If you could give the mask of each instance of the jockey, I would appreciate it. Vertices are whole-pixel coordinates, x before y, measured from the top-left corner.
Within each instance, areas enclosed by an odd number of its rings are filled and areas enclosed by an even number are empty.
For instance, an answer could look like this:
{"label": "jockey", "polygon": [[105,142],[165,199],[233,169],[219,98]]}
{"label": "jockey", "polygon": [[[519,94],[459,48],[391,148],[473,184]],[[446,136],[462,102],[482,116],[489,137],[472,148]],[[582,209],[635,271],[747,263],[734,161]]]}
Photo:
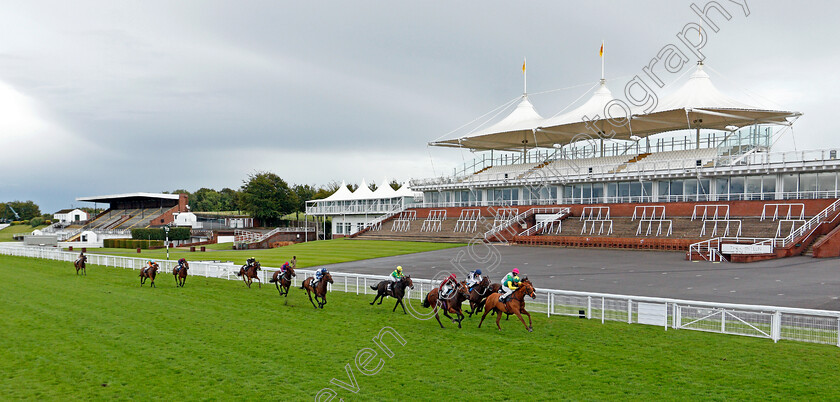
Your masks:
{"label": "jockey", "polygon": [[84,252],[81,252],[79,256],[76,261],[78,262],[79,261],[83,261],[85,258]]}
{"label": "jockey", "polygon": [[313,282],[312,283],[312,287],[315,288],[323,276],[328,272],[326,268],[321,268],[315,272],[315,278]]}
{"label": "jockey", "polygon": [[500,297],[500,301],[505,302],[507,297],[508,297],[518,288],[520,281],[518,268],[515,268],[503,278],[502,283],[502,289],[505,293]]}
{"label": "jockey", "polygon": [[389,290],[393,289],[394,284],[404,277],[401,266],[397,266],[397,268],[390,274],[389,279],[390,281],[389,286]]}
{"label": "jockey", "polygon": [[290,264],[289,262],[285,262],[281,267],[280,271],[282,275],[283,274],[290,268]]}
{"label": "jockey", "polygon": [[181,268],[185,267],[186,262],[187,262],[185,258],[182,258],[178,260],[178,264],[175,269],[175,272],[179,272]]}
{"label": "jockey", "polygon": [[440,298],[447,298],[451,292],[453,290],[457,287],[458,281],[457,283],[456,275],[453,273],[443,281],[440,286],[439,289]]}
{"label": "jockey", "polygon": [[256,260],[254,257],[252,257],[248,259],[247,258],[246,263],[242,268],[246,269],[246,270],[255,264]]}
{"label": "jockey", "polygon": [[152,268],[154,266],[154,262],[152,260],[148,260],[147,262],[147,266],[145,267],[144,267],[143,271],[144,273],[148,271],[148,269]]}
{"label": "jockey", "polygon": [[470,272],[469,273],[467,277],[467,286],[470,291],[472,290],[472,287],[481,282],[482,278],[482,272],[479,268],[475,270]]}

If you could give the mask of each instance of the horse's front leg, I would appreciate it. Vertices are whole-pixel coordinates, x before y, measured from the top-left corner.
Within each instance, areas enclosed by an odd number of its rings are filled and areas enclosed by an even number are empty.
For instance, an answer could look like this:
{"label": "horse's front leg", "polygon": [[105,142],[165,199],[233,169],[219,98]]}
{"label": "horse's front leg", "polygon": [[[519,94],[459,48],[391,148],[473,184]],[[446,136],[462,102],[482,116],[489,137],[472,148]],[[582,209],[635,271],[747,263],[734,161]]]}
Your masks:
{"label": "horse's front leg", "polygon": [[531,317],[530,313],[525,310],[524,307],[520,309],[520,313],[527,315],[528,319],[529,317],[528,327],[533,330]]}
{"label": "horse's front leg", "polygon": [[[310,301],[315,309],[319,309],[318,308],[313,301],[312,298],[311,292],[307,289],[306,291]],[[317,300],[317,296],[316,294],[316,298]]]}
{"label": "horse's front leg", "polygon": [[525,327],[528,332],[533,332],[533,329],[526,324],[519,311],[519,309],[515,310],[514,309],[514,313],[520,320]]}

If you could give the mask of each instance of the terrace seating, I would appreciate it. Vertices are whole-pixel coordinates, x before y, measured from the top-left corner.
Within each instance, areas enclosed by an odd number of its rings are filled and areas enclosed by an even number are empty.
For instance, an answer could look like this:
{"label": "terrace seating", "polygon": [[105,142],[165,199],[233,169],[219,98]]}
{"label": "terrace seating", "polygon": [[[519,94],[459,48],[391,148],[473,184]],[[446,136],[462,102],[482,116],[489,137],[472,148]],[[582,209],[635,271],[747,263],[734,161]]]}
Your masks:
{"label": "terrace seating", "polygon": [[391,229],[392,233],[394,231],[402,232],[410,230],[410,222],[417,219],[417,210],[407,210],[401,212],[398,216],[393,222]]}
{"label": "terrace seating", "polygon": [[462,209],[454,229],[455,232],[475,232],[477,228],[477,223],[481,216],[481,209]]}
{"label": "terrace seating", "polygon": [[421,227],[421,232],[440,232],[442,228],[442,223],[446,218],[446,210],[431,210],[428,217],[423,223]]}

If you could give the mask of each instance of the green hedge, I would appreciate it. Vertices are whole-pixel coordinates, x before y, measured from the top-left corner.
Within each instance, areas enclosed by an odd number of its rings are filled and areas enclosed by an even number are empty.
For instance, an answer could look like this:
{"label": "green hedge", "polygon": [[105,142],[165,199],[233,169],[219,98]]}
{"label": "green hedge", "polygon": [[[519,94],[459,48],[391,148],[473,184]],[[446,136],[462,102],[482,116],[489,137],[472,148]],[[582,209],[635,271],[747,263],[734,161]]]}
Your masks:
{"label": "green hedge", "polygon": [[105,239],[103,242],[104,247],[109,248],[123,248],[134,249],[138,248],[143,249],[147,249],[151,247],[164,247],[164,241],[160,240],[143,240],[121,239]]}
{"label": "green hedge", "polygon": [[[164,229],[160,228],[136,228],[131,230],[132,238],[139,240],[165,240],[166,236]],[[169,233],[169,240],[190,240],[191,228],[185,227],[171,227]]]}

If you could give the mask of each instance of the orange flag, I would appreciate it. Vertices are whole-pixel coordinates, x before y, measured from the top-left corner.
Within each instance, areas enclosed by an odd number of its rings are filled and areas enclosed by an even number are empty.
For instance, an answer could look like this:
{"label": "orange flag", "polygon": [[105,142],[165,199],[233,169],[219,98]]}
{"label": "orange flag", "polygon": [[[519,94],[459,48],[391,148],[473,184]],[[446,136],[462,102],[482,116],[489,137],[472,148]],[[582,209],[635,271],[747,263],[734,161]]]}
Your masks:
{"label": "orange flag", "polygon": [[526,61],[523,61],[522,70],[523,73],[525,73],[526,69]]}
{"label": "orange flag", "polygon": [[602,57],[603,57],[604,49],[604,45],[602,41],[602,45],[600,49],[599,56]]}

